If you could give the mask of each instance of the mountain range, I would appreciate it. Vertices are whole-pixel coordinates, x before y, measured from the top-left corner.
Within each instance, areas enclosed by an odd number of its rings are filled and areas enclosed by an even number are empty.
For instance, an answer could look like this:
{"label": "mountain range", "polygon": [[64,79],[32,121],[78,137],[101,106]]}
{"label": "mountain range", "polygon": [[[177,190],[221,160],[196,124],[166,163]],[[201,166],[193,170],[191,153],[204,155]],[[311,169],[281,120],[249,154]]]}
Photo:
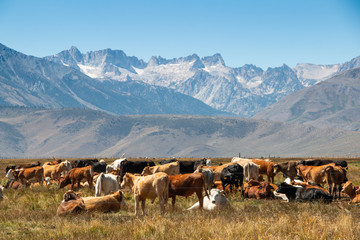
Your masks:
{"label": "mountain range", "polygon": [[214,109],[200,101],[192,97],[161,86],[153,86],[146,83],[129,79],[125,81],[119,81],[109,80],[101,82],[86,75],[74,68],[52,62],[41,58],[25,55],[0,44],[0,106],[18,106],[60,108],[72,107],[87,108],[103,111],[114,114],[179,114],[202,115],[224,115],[224,113]]}
{"label": "mountain range", "polygon": [[91,51],[83,54],[76,47],[72,47],[68,50],[65,50],[55,55],[44,58],[46,59],[79,70],[90,77],[103,81],[107,80],[126,81],[130,78],[139,81],[155,86],[160,86],[168,88],[195,98],[218,110],[234,114],[243,117],[251,117],[278,101],[285,96],[318,83],[346,70],[360,67],[360,57],[357,57],[346,63],[329,65],[299,64],[292,68],[286,65],[265,70],[250,64],[235,68],[227,67],[220,54],[201,58],[195,54],[185,57],[170,59],[159,57],[152,57],[147,63],[136,57],[129,57],[123,51],[107,49],[98,51]]}
{"label": "mountain range", "polygon": [[164,115],[144,115],[114,116],[103,112],[87,109],[52,109],[13,107],[0,107],[0,158],[51,158],[52,156],[64,158],[91,157],[119,157],[124,153],[129,157],[226,157],[236,156],[241,152],[241,156],[260,157],[276,156],[299,157],[325,156],[329,157],[338,156],[358,156],[360,152],[358,145],[360,138],[360,132],[352,132],[336,129],[320,129],[307,125],[298,125],[262,120],[227,117]]}

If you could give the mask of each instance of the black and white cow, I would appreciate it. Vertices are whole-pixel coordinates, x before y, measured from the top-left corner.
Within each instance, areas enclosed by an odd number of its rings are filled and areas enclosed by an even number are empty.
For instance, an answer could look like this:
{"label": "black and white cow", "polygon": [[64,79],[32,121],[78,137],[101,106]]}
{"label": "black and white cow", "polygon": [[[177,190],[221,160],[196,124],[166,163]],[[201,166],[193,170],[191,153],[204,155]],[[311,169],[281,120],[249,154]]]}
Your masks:
{"label": "black and white cow", "polygon": [[333,199],[333,197],[329,194],[317,188],[306,188],[299,186],[295,186],[282,182],[276,191],[277,193],[281,193],[285,194],[289,201],[322,201],[325,203],[331,203]]}

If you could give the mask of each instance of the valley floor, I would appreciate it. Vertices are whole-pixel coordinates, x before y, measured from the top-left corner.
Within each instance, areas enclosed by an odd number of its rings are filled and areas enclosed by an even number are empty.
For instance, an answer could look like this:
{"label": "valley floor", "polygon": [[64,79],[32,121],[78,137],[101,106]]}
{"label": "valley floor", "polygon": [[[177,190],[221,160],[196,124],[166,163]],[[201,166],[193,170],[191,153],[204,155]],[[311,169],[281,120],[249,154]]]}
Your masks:
{"label": "valley floor", "polygon": [[[131,193],[125,193],[128,208],[116,213],[105,214],[99,213],[65,217],[55,217],[57,208],[62,200],[65,190],[52,185],[51,188],[39,187],[16,190],[4,190],[4,200],[0,202],[0,239],[125,239],[281,239],[357,239],[360,234],[360,209],[358,205],[348,205],[348,199],[345,195],[341,201],[335,201],[331,204],[313,203],[288,203],[277,200],[243,200],[237,193],[228,196],[231,205],[231,209],[213,212],[199,211],[185,211],[197,201],[195,197],[183,198],[178,196],[175,211],[171,212],[170,200],[166,208],[166,214],[161,217],[157,200],[153,205],[147,200],[145,217],[134,217],[134,202]],[[356,159],[346,159],[349,164],[349,171],[348,178],[358,186],[360,182],[360,161]],[[4,167],[11,162],[22,162],[34,160],[13,160],[1,159],[0,164],[0,181],[3,186],[6,182]],[[86,188],[81,190],[84,196],[94,196],[94,191]],[[279,173],[274,181],[278,184],[284,179]],[[215,163],[228,161],[231,159],[213,159]],[[274,161],[287,161],[287,159],[275,159]]]}

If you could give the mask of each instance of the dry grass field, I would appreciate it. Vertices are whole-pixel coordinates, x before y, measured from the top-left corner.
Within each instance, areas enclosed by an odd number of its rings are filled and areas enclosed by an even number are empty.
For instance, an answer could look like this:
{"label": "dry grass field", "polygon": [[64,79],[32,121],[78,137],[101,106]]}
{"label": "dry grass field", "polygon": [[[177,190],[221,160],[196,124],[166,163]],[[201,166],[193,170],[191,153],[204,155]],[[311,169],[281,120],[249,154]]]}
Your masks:
{"label": "dry grass field", "polygon": [[[195,197],[184,198],[178,197],[175,212],[170,211],[170,201],[166,208],[166,215],[160,216],[158,202],[152,204],[147,200],[145,217],[134,217],[134,203],[131,193],[125,193],[126,197],[128,208],[116,213],[104,214],[100,213],[86,214],[77,216],[57,217],[56,210],[61,201],[65,190],[54,185],[49,188],[39,187],[16,190],[5,189],[4,199],[0,204],[0,239],[360,239],[360,205],[348,205],[348,198],[344,195],[344,200],[336,201],[331,204],[313,203],[288,203],[277,200],[243,200],[238,194],[228,195],[231,205],[231,209],[213,212],[199,211],[185,211],[197,201]],[[360,161],[356,159],[347,159],[349,164],[348,178],[356,184],[360,185]],[[0,182],[3,186],[6,182],[5,169],[7,164],[30,162],[34,159],[19,159],[15,160],[1,159],[0,164]],[[82,189],[83,196],[94,196],[94,190]],[[213,163],[227,162],[231,159],[213,159]],[[275,179],[277,184],[283,180],[280,174]],[[282,162],[290,159],[272,159],[276,162]],[[42,163],[48,159],[40,159]],[[113,160],[107,158],[107,163]]]}

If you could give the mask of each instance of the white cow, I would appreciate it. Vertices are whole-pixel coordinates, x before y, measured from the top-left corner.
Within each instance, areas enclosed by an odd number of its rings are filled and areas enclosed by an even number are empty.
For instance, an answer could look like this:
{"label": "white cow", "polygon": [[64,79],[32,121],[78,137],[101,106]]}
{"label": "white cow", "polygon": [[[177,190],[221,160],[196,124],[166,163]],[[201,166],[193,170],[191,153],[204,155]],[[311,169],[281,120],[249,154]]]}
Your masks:
{"label": "white cow", "polygon": [[244,169],[244,173],[245,181],[249,181],[251,179],[258,180],[259,176],[259,165],[256,164],[252,162],[247,162],[249,163],[244,164],[243,169]]}
{"label": "white cow", "polygon": [[[223,195],[223,192],[225,191],[221,191],[218,189],[213,188],[215,189],[211,189],[210,194],[210,199],[206,198],[203,199],[203,208],[206,210],[213,211],[211,210],[219,209],[223,208],[230,207],[230,204],[225,195]],[[186,210],[189,210],[195,209],[199,208],[199,202],[197,202],[191,207]]]}
{"label": "white cow", "polygon": [[125,156],[125,155],[124,153],[121,157],[121,158],[114,160],[114,162],[108,165],[107,165],[106,169],[106,173],[108,173],[114,170],[119,170],[120,168],[121,162],[125,161],[126,160],[127,160]]}
{"label": "white cow", "polygon": [[110,194],[112,192],[117,192],[119,189],[120,176],[119,176],[112,174],[107,174],[101,173],[97,179],[96,181],[95,188],[95,195],[96,197],[100,196],[102,192],[106,195]]}

